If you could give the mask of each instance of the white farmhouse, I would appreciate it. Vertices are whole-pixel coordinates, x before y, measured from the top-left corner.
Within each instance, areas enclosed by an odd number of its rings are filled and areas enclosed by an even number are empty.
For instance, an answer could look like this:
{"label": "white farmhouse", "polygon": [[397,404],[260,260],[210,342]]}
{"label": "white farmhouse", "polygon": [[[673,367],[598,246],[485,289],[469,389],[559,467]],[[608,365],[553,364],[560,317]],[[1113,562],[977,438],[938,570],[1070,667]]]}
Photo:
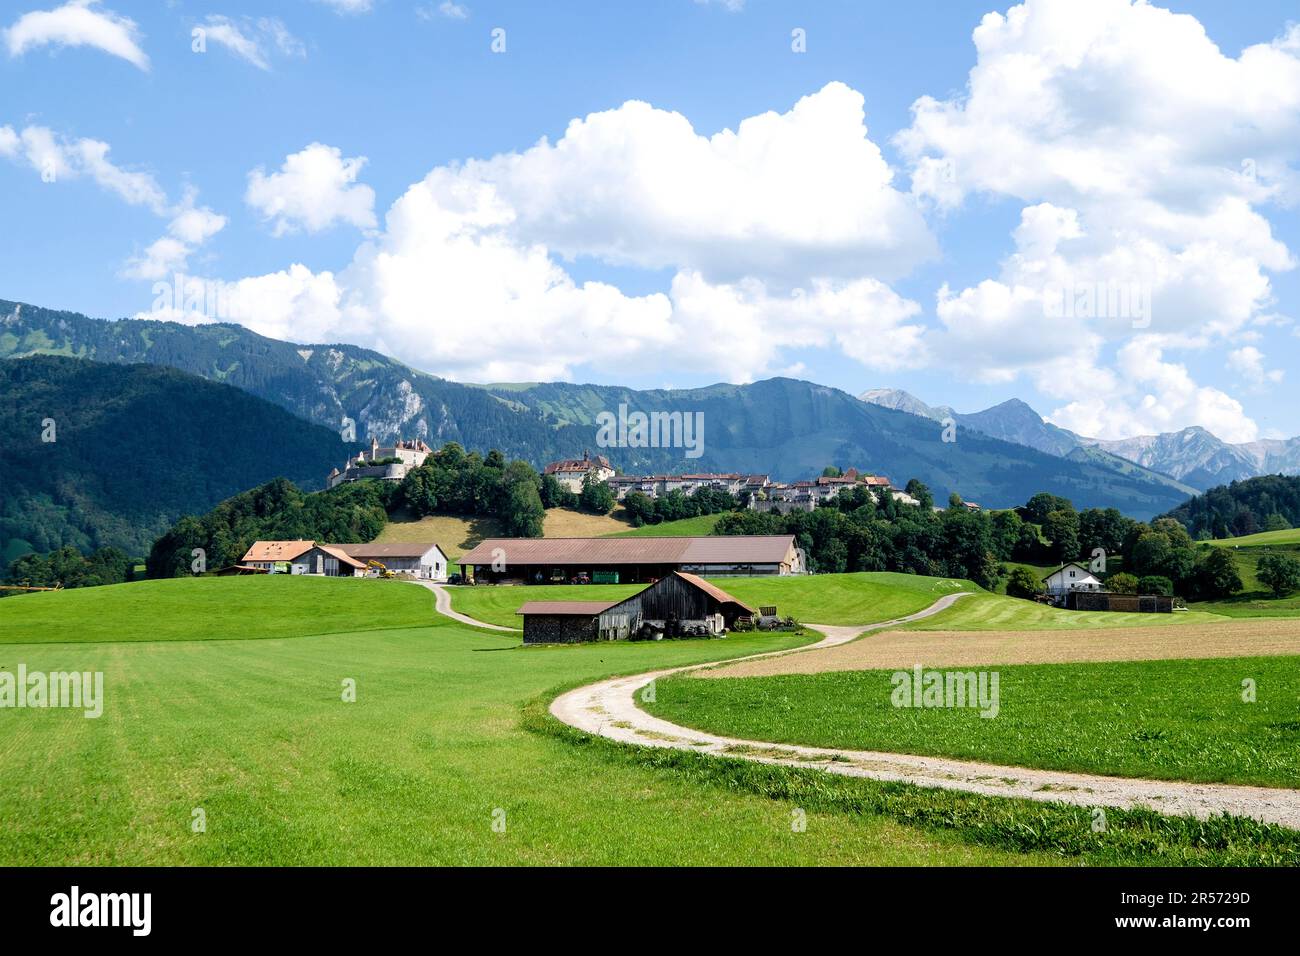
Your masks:
{"label": "white farmhouse", "polygon": [[1077,563],[1068,563],[1043,579],[1047,594],[1051,597],[1054,603],[1063,604],[1068,594],[1072,591],[1079,590],[1098,591],[1102,590],[1102,582],[1085,567]]}

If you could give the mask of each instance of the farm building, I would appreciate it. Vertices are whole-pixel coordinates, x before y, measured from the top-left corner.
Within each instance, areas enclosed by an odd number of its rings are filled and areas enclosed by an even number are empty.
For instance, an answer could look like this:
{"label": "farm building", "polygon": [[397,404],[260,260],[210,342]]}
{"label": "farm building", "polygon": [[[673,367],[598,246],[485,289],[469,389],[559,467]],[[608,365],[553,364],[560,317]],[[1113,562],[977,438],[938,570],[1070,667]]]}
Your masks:
{"label": "farm building", "polygon": [[757,536],[581,538],[556,538],[550,539],[506,538],[486,539],[461,557],[460,564],[477,582],[517,581],[527,583],[586,581],[597,583],[651,582],[677,571],[708,576],[748,576],[796,574],[805,571],[792,535]]}
{"label": "farm building", "polygon": [[1054,605],[1070,610],[1091,611],[1116,611],[1150,613],[1172,613],[1174,600],[1170,596],[1123,594],[1106,591],[1103,582],[1082,565],[1075,563],[1068,563],[1043,579],[1047,596]]}
{"label": "farm building", "polygon": [[338,550],[336,546],[321,544],[311,540],[292,540],[288,541],[255,541],[243,557],[241,565],[273,573],[308,574],[331,576],[354,576],[365,571],[365,564]]}
{"label": "farm building", "polygon": [[1102,582],[1085,567],[1076,563],[1068,563],[1042,579],[1048,596],[1057,604],[1063,604],[1070,593],[1076,591],[1102,591]]}
{"label": "farm building", "polygon": [[379,562],[390,571],[410,574],[419,578],[437,581],[446,580],[447,574],[448,558],[437,543],[420,542],[373,543],[360,544],[340,544],[332,546],[364,564],[370,561]]}
{"label": "farm building", "polygon": [[390,571],[433,580],[446,579],[447,558],[438,545],[433,543],[353,544],[328,544],[307,540],[256,541],[245,554],[239,566],[256,571],[275,573],[307,574],[330,576],[363,576],[373,570],[368,562],[376,561]]}
{"label": "farm building", "polygon": [[670,637],[686,635],[717,635],[734,626],[739,618],[755,618],[757,611],[696,575],[674,572],[629,598],[616,602],[570,601],[535,601],[525,603],[517,612],[523,617],[524,643],[576,643],[589,641],[626,639],[641,633],[652,633]]}

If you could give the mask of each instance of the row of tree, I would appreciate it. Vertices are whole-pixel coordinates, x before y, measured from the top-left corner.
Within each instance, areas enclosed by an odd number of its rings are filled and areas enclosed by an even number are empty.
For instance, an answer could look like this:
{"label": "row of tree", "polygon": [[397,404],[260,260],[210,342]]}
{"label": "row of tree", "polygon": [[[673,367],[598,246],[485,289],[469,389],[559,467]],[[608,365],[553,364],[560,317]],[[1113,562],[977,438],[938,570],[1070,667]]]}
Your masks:
{"label": "row of tree", "polygon": [[1300,476],[1267,475],[1236,482],[1213,488],[1191,499],[1168,514],[1186,527],[1193,538],[1200,540],[1233,537],[1268,531],[1284,530],[1300,525]]}
{"label": "row of tree", "polygon": [[127,582],[132,579],[135,561],[120,549],[109,547],[99,549],[87,555],[72,546],[66,546],[42,555],[35,553],[25,555],[12,562],[8,571],[7,583],[33,587],[86,587]]}

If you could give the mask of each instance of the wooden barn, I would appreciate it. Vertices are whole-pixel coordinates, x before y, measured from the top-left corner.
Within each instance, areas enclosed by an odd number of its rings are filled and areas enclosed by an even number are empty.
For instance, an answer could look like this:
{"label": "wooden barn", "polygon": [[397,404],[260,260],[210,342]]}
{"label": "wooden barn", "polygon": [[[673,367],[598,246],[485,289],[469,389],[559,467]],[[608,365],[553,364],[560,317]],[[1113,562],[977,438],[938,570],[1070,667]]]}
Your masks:
{"label": "wooden barn", "polygon": [[523,617],[524,643],[574,643],[590,641],[627,639],[640,634],[669,637],[718,635],[733,627],[739,618],[753,618],[757,611],[696,575],[675,571],[638,593],[619,602],[559,601],[538,601],[525,603],[518,612]]}

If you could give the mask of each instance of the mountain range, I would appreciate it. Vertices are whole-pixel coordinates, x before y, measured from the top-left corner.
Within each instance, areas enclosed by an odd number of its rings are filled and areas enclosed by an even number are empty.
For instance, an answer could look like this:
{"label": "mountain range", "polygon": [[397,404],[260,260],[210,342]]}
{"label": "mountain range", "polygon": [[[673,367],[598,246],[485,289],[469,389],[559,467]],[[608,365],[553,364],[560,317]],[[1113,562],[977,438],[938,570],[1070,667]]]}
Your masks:
{"label": "mountain range", "polygon": [[[266,479],[271,468],[312,488],[354,448],[375,439],[422,438],[434,447],[449,440],[480,451],[494,448],[539,467],[554,459],[600,452],[625,472],[735,471],[770,474],[779,481],[813,477],[829,464],[886,474],[899,485],[914,477],[926,483],[941,503],[952,491],[988,507],[1016,506],[1043,489],[1071,498],[1079,508],[1113,506],[1140,519],[1168,511],[1194,494],[1194,487],[1102,448],[1051,440],[1057,431],[1020,402],[959,419],[968,426],[951,442],[921,404],[899,410],[812,382],[780,377],[743,385],[719,384],[695,389],[647,390],[570,383],[462,384],[419,371],[372,350],[341,344],[298,344],[270,339],[233,324],[192,325],[141,319],[106,320],[0,300],[0,358],[15,366],[38,356],[61,356],[84,364],[165,366],[223,388],[220,395],[192,388],[206,403],[205,428],[182,437],[172,420],[164,430],[147,413],[135,416],[133,439],[169,448],[183,474],[196,474],[197,461],[246,461],[239,443],[249,442],[248,432],[219,425],[237,414],[263,417],[230,399],[241,392],[286,411],[323,438],[294,433],[277,446],[252,438],[261,455],[238,483],[201,481],[190,501],[171,501],[167,510],[198,511],[211,506],[213,494],[242,490]],[[701,415],[705,430],[698,457],[688,457],[683,447],[600,447],[598,416],[621,410],[626,413]],[[93,473],[66,465],[54,474],[68,495],[95,481]],[[140,537],[160,524],[164,508],[147,520],[131,508],[125,521],[139,523]],[[355,424],[356,444],[346,447],[337,436],[348,420]],[[114,434],[100,435],[103,447],[112,447]],[[165,391],[154,403],[174,402]],[[186,442],[204,442],[201,453]]]}
{"label": "mountain range", "polygon": [[959,426],[1066,458],[1090,455],[1117,458],[1170,477],[1199,491],[1236,481],[1267,474],[1300,475],[1300,437],[1284,440],[1265,440],[1235,444],[1223,441],[1201,426],[1193,426],[1174,432],[1116,440],[1090,439],[1046,421],[1026,403],[1015,398],[979,412],[962,414],[946,406],[930,406],[906,391],[882,388],[868,390],[859,396],[864,401],[937,421],[951,419]]}

